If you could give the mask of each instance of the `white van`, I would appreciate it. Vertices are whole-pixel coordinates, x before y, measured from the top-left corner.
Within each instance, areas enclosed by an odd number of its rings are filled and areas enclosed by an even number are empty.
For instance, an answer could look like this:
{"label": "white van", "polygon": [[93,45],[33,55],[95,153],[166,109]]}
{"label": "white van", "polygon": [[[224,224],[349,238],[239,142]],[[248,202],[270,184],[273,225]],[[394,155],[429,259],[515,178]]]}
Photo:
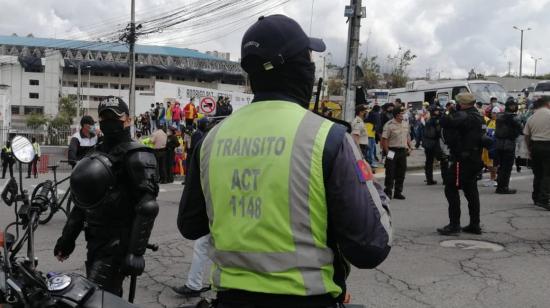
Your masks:
{"label": "white van", "polygon": [[534,86],[534,90],[533,91],[529,93],[529,99],[533,100],[535,97],[542,96],[550,96],[550,80],[543,80],[545,81],[540,81]]}
{"label": "white van", "polygon": [[459,93],[466,92],[473,93],[477,100],[485,104],[490,104],[490,97],[496,97],[499,103],[504,104],[508,95],[503,86],[496,82],[483,80],[457,80],[435,81],[416,80],[416,81],[408,81],[405,88],[398,88],[390,90],[389,101],[394,102],[398,97],[403,102],[416,109],[421,109],[423,102],[428,102],[432,105],[437,98],[441,106],[445,106],[450,100],[454,100]]}

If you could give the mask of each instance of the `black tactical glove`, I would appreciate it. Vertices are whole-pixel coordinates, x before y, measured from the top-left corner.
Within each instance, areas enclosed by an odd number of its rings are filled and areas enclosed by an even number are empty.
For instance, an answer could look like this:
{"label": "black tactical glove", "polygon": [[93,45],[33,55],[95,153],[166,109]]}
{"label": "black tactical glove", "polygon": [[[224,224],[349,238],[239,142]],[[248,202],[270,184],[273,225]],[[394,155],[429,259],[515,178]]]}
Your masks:
{"label": "black tactical glove", "polygon": [[54,256],[58,256],[63,258],[67,258],[71,255],[75,248],[75,242],[73,241],[69,241],[65,240],[62,236],[57,241],[57,242],[54,249]]}
{"label": "black tactical glove", "polygon": [[142,274],[144,270],[145,266],[145,261],[143,256],[137,256],[133,254],[128,254],[125,258],[122,267],[122,272],[127,275],[134,275],[138,276]]}

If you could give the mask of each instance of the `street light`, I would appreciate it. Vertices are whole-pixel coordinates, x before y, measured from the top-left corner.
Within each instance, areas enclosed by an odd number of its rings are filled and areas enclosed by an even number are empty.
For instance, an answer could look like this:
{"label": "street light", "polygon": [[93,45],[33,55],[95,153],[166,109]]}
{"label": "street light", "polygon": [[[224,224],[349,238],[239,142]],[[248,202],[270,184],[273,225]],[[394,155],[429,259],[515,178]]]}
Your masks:
{"label": "street light", "polygon": [[542,60],[542,58],[536,58],[532,56],[531,55],[531,60],[532,58],[535,62],[534,77],[536,80],[537,70],[537,64],[539,60]]}
{"label": "street light", "polygon": [[[87,99],[87,109],[91,108],[90,107],[90,90],[91,92],[90,85],[91,67],[90,65],[86,66],[86,67],[88,70],[88,80],[87,87],[88,89],[87,94],[88,92]],[[89,112],[89,110],[86,111]]]}
{"label": "street light", "polygon": [[523,41],[524,31],[528,31],[533,29],[529,28],[525,29],[519,28],[517,26],[513,26],[513,28],[521,32],[520,52],[520,63],[519,74],[519,78],[523,77],[522,76],[522,59],[523,45]]}

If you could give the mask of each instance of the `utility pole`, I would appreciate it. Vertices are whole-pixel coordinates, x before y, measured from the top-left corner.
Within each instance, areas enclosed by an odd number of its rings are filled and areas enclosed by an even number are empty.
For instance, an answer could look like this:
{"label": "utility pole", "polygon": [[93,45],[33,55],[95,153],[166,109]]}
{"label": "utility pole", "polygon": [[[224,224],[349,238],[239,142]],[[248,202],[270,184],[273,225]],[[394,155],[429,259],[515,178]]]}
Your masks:
{"label": "utility pole", "polygon": [[136,36],[135,13],[135,0],[131,0],[131,13],[130,32],[128,37],[129,47],[129,73],[130,77],[129,92],[129,108],[130,116],[133,120],[135,116],[135,48]]}
{"label": "utility pole", "polygon": [[77,69],[77,105],[76,118],[76,122],[79,123],[80,119],[81,98],[81,65],[79,61]]}
{"label": "utility pole", "polygon": [[508,74],[509,78],[511,75],[511,71],[512,63],[510,60],[508,63]]}
{"label": "utility pole", "polygon": [[531,57],[535,62],[534,73],[534,77],[536,80],[537,72],[537,64],[539,60],[542,60],[542,58],[539,58]]}
{"label": "utility pole", "polygon": [[362,0],[350,0],[350,5],[345,7],[345,17],[348,17],[349,26],[348,31],[348,44],[346,64],[346,83],[344,108],[344,120],[350,122],[354,116],[356,93],[355,88],[355,73],[358,60],[358,54],[360,34],[360,23],[361,19],[366,17],[366,12],[364,7],[362,7]]}
{"label": "utility pole", "polygon": [[523,47],[523,43],[524,31],[527,31],[532,30],[531,28],[523,29],[516,26],[513,26],[513,28],[521,32],[520,51],[520,57],[519,74],[519,78],[522,78],[522,63]]}

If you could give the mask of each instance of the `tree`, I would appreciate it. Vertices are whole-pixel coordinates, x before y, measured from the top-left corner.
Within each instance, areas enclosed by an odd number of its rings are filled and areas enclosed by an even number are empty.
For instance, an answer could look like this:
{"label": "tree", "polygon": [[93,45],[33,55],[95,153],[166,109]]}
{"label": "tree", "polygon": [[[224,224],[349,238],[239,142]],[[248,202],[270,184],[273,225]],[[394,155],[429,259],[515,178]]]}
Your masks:
{"label": "tree", "polygon": [[25,118],[27,126],[32,128],[36,128],[40,126],[44,125],[48,123],[48,119],[42,114],[34,113],[32,113]]}
{"label": "tree", "polygon": [[395,56],[387,55],[387,61],[393,66],[391,72],[389,76],[389,82],[393,88],[397,88],[405,86],[408,79],[407,68],[411,65],[413,61],[417,56],[409,49],[403,52],[401,46]]}
{"label": "tree", "polygon": [[336,95],[338,96],[343,95],[343,81],[340,79],[329,79],[328,82],[328,95]]}
{"label": "tree", "polygon": [[59,101],[59,112],[55,118],[50,121],[50,126],[57,128],[68,128],[72,124],[72,120],[77,114],[77,105],[75,99],[71,97],[62,97]]}
{"label": "tree", "polygon": [[377,56],[369,57],[371,58],[360,56],[360,65],[362,69],[364,74],[363,78],[361,82],[364,88],[369,89],[378,88],[378,79],[380,72],[380,66],[377,62]]}

